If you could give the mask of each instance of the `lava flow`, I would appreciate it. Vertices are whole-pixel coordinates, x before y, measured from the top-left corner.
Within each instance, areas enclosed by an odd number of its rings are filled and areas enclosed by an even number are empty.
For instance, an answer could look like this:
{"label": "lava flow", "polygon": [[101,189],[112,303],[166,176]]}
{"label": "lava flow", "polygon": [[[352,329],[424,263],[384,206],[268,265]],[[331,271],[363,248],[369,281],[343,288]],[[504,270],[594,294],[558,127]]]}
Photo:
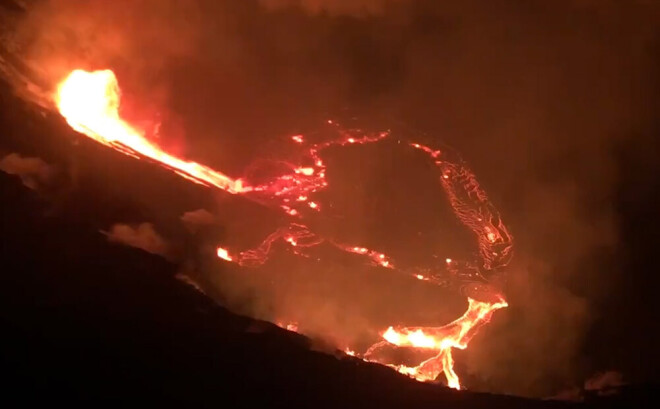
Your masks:
{"label": "lava flow", "polygon": [[[264,183],[249,184],[244,178],[234,179],[204,165],[183,159],[166,152],[141,131],[121,118],[119,113],[120,93],[115,74],[109,70],[91,72],[75,70],[59,84],[54,99],[59,111],[73,129],[103,144],[130,156],[152,160],[193,182],[235,194],[240,194],[263,205],[280,208],[293,220],[271,234],[257,248],[240,251],[218,246],[217,256],[226,261],[249,267],[262,265],[266,262],[274,242],[280,240],[288,244],[295,254],[304,255],[306,249],[324,243],[330,244],[339,250],[357,255],[373,265],[436,285],[457,286],[465,293],[477,290],[486,297],[468,297],[468,308],[464,315],[451,323],[440,327],[421,327],[391,326],[379,334],[382,339],[362,354],[349,350],[351,355],[390,366],[421,381],[434,380],[443,372],[450,387],[460,388],[459,379],[453,368],[452,348],[464,349],[480,327],[489,321],[494,311],[507,306],[506,301],[490,282],[491,275],[506,266],[512,254],[512,238],[472,172],[462,162],[441,151],[413,142],[403,145],[423,151],[438,169],[440,182],[458,219],[475,234],[480,256],[472,260],[455,260],[447,258],[444,267],[403,266],[382,252],[359,245],[343,243],[315,233],[301,221],[323,210],[323,204],[313,199],[314,194],[327,187],[326,166],[321,155],[327,147],[376,143],[389,137],[389,132],[367,133],[356,130],[342,130],[330,120],[329,126],[337,126],[340,135],[338,139],[308,145],[304,135],[295,135],[290,139],[304,150],[304,163],[277,162],[284,170]],[[438,353],[414,367],[386,362],[377,356],[379,351],[386,347],[414,348]],[[297,325],[286,327],[297,331]]]}
{"label": "lava flow", "polygon": [[460,389],[460,383],[459,378],[453,369],[452,348],[466,349],[470,339],[475,335],[478,328],[488,322],[495,310],[506,307],[507,303],[501,298],[496,302],[483,302],[468,298],[468,309],[462,317],[447,325],[435,328],[429,327],[389,327],[382,335],[385,341],[373,345],[364,355],[367,359],[381,348],[389,344],[399,347],[410,347],[427,350],[438,351],[437,355],[424,361],[416,367],[410,367],[402,365],[390,365],[402,373],[410,375],[421,381],[431,381],[436,379],[440,373],[444,372],[449,386],[456,389]]}
{"label": "lava flow", "polygon": [[146,139],[143,133],[120,118],[119,114],[120,98],[119,87],[114,73],[110,70],[89,72],[82,70],[74,70],[58,87],[55,102],[61,114],[73,129],[88,136],[96,141],[132,156],[140,155],[158,162],[179,174],[197,183],[214,186],[232,193],[244,192],[250,188],[245,187],[240,179],[234,179],[203,165],[178,158],[165,152],[155,143]]}

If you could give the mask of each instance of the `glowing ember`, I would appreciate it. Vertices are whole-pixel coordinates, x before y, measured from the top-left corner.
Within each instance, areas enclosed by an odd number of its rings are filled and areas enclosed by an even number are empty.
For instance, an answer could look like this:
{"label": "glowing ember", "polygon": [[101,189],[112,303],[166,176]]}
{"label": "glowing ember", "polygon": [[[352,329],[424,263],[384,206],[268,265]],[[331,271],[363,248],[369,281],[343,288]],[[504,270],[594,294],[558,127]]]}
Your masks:
{"label": "glowing ember", "polygon": [[[291,140],[305,150],[306,164],[280,162],[289,170],[260,185],[249,186],[240,179],[233,179],[204,165],[182,159],[164,151],[140,131],[119,116],[120,93],[114,73],[109,70],[90,72],[75,70],[58,86],[55,101],[60,112],[73,129],[103,144],[133,157],[151,159],[187,179],[203,185],[215,187],[233,194],[243,194],[261,204],[280,209],[298,221],[325,208],[316,200],[312,200],[315,194],[328,186],[325,166],[320,153],[329,146],[350,146],[378,142],[388,137],[390,132],[370,133],[340,130],[335,122],[328,120],[327,124],[339,129],[340,138],[308,145],[302,135],[291,136]],[[223,246],[216,249],[218,258],[244,266],[254,267],[262,265],[267,261],[274,242],[281,241],[287,244],[286,248],[295,254],[305,255],[304,250],[325,242],[342,251],[353,254],[375,266],[393,271],[430,284],[445,284],[450,280],[462,280],[458,284],[475,283],[487,284],[490,274],[495,270],[506,266],[512,254],[512,238],[472,172],[460,161],[447,158],[445,152],[410,141],[407,145],[427,155],[439,172],[439,180],[458,219],[476,235],[480,259],[469,261],[446,258],[443,267],[445,272],[400,265],[382,252],[359,245],[347,245],[313,233],[305,224],[291,222],[266,237],[258,247],[232,255]],[[449,324],[439,327],[401,327],[391,326],[380,334],[383,340],[373,345],[363,355],[346,348],[344,353],[389,366],[420,381],[434,380],[443,372],[450,387],[460,388],[459,379],[453,368],[452,348],[464,349],[480,327],[489,321],[494,311],[507,306],[506,300],[494,290],[487,290],[495,301],[486,302],[468,298],[468,308],[463,316]],[[388,346],[436,351],[436,355],[413,367],[392,364],[378,359],[377,352]],[[291,331],[298,331],[297,323],[277,324]]]}
{"label": "glowing ember", "polygon": [[312,168],[297,168],[296,170],[295,168],[295,173],[304,174],[302,175],[310,176],[314,174],[314,169]]}
{"label": "glowing ember", "polygon": [[233,261],[233,258],[231,257],[226,249],[219,247],[217,250],[217,255],[218,257],[227,261]]}
{"label": "glowing ember", "polygon": [[278,322],[275,324],[281,328],[282,328],[292,332],[298,332],[298,324],[294,322],[286,323],[282,322]]}

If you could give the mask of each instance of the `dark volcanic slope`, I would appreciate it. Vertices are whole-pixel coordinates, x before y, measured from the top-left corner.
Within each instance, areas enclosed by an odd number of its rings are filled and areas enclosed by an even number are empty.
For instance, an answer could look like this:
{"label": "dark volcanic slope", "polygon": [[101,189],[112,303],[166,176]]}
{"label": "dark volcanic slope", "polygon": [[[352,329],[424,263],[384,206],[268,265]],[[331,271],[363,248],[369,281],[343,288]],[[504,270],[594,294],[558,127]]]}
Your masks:
{"label": "dark volcanic slope", "polygon": [[3,265],[0,288],[1,363],[5,377],[3,396],[25,402],[37,399],[130,402],[143,399],[194,405],[213,406],[239,403],[347,407],[469,407],[552,407],[550,403],[454,391],[409,380],[386,368],[311,351],[304,338],[270,325],[232,314],[174,278],[175,267],[161,259],[136,250],[107,243],[104,237],[80,221],[50,216],[35,194],[22,186],[17,179],[0,173],[0,191],[3,198],[0,219],[4,239],[0,255]]}

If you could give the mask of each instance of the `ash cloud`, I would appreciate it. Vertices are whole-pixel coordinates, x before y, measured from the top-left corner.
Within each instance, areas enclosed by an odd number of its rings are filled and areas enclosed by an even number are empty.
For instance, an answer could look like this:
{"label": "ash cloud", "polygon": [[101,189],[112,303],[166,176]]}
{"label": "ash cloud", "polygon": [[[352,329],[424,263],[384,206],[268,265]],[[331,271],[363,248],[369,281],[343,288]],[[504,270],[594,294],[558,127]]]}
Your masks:
{"label": "ash cloud", "polygon": [[[52,85],[70,69],[114,67],[125,91],[126,112],[138,118],[161,116],[166,146],[238,176],[253,157],[276,157],[285,136],[349,109],[370,128],[390,128],[393,119],[423,132],[426,143],[443,142],[455,147],[467,159],[514,235],[517,256],[511,266],[508,286],[509,308],[499,312],[460,358],[476,389],[546,397],[569,384],[578,384],[597,367],[614,367],[582,358],[591,328],[607,320],[600,311],[623,278],[621,234],[615,200],[625,171],[618,154],[622,146],[644,146],[657,129],[653,109],[658,103],[658,4],[653,2],[586,1],[366,1],[166,1],[154,0],[95,2],[71,1],[43,1],[27,15],[19,34],[25,59]],[[219,281],[209,278],[224,298],[259,316],[273,316],[308,311],[314,332],[327,332],[334,326],[370,326],[345,308],[347,303],[311,296],[311,268],[262,286],[253,276]],[[347,278],[328,266],[327,282],[346,289],[342,297],[367,300],[376,309],[379,292],[393,297],[386,278],[375,284],[359,273]],[[231,215],[220,219],[231,238],[251,229],[267,235],[268,229],[233,209]],[[354,215],[368,216],[371,197],[365,193],[352,201]],[[372,166],[362,184],[386,189],[388,181]],[[261,236],[257,234],[243,242],[254,246]],[[617,343],[613,333],[599,344]],[[387,235],[386,229],[363,236]],[[421,205],[411,198],[409,211]],[[627,362],[623,354],[616,362]],[[412,303],[410,309],[425,307]]]}
{"label": "ash cloud", "polygon": [[34,190],[47,183],[54,176],[54,171],[51,166],[41,159],[34,157],[24,157],[16,153],[11,153],[0,159],[0,170],[12,175],[18,176],[26,187]]}
{"label": "ash cloud", "polygon": [[143,223],[136,225],[123,224],[119,223],[112,226],[109,231],[103,232],[109,241],[122,244],[140,249],[153,254],[164,256],[168,255],[168,245],[164,238],[159,235],[152,224],[148,223]]}

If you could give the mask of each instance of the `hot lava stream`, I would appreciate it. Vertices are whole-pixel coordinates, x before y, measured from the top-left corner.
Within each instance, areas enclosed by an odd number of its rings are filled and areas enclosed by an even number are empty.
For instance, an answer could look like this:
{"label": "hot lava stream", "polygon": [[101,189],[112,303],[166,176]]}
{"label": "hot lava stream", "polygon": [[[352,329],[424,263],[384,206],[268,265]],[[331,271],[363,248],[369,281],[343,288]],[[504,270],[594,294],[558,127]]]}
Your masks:
{"label": "hot lava stream", "polygon": [[[491,277],[506,266],[512,254],[512,238],[473,174],[460,159],[450,159],[446,153],[414,142],[408,142],[405,146],[422,151],[438,169],[440,182],[458,219],[475,234],[480,256],[473,260],[447,260],[444,268],[420,268],[416,266],[402,266],[386,254],[354,243],[344,243],[316,234],[303,222],[312,215],[323,210],[323,204],[312,199],[315,193],[327,187],[326,168],[321,153],[327,147],[374,143],[388,138],[389,132],[367,133],[356,130],[343,130],[329,121],[330,126],[338,127],[340,138],[309,145],[303,135],[292,136],[290,140],[304,150],[304,163],[281,162],[285,169],[265,182],[252,184],[244,178],[233,178],[202,164],[181,158],[165,151],[142,131],[120,117],[120,91],[115,75],[111,70],[93,71],[74,70],[58,85],[54,101],[60,113],[72,128],[104,145],[136,158],[154,161],[193,182],[243,196],[266,206],[278,207],[288,215],[290,222],[270,235],[256,248],[238,251],[218,246],[217,257],[247,267],[261,265],[266,262],[274,242],[281,240],[288,244],[296,254],[304,254],[306,249],[325,242],[340,250],[358,255],[374,266],[410,276],[433,285],[456,287],[468,297],[468,309],[461,317],[446,325],[437,327],[422,327],[390,326],[379,333],[382,339],[363,353],[347,352],[360,358],[390,366],[421,381],[432,381],[444,372],[450,387],[460,389],[459,378],[454,370],[453,348],[465,349],[479,328],[490,320],[494,311],[507,306],[505,299],[491,282]],[[436,354],[415,366],[397,365],[378,357],[378,352],[385,347],[415,348]]]}

